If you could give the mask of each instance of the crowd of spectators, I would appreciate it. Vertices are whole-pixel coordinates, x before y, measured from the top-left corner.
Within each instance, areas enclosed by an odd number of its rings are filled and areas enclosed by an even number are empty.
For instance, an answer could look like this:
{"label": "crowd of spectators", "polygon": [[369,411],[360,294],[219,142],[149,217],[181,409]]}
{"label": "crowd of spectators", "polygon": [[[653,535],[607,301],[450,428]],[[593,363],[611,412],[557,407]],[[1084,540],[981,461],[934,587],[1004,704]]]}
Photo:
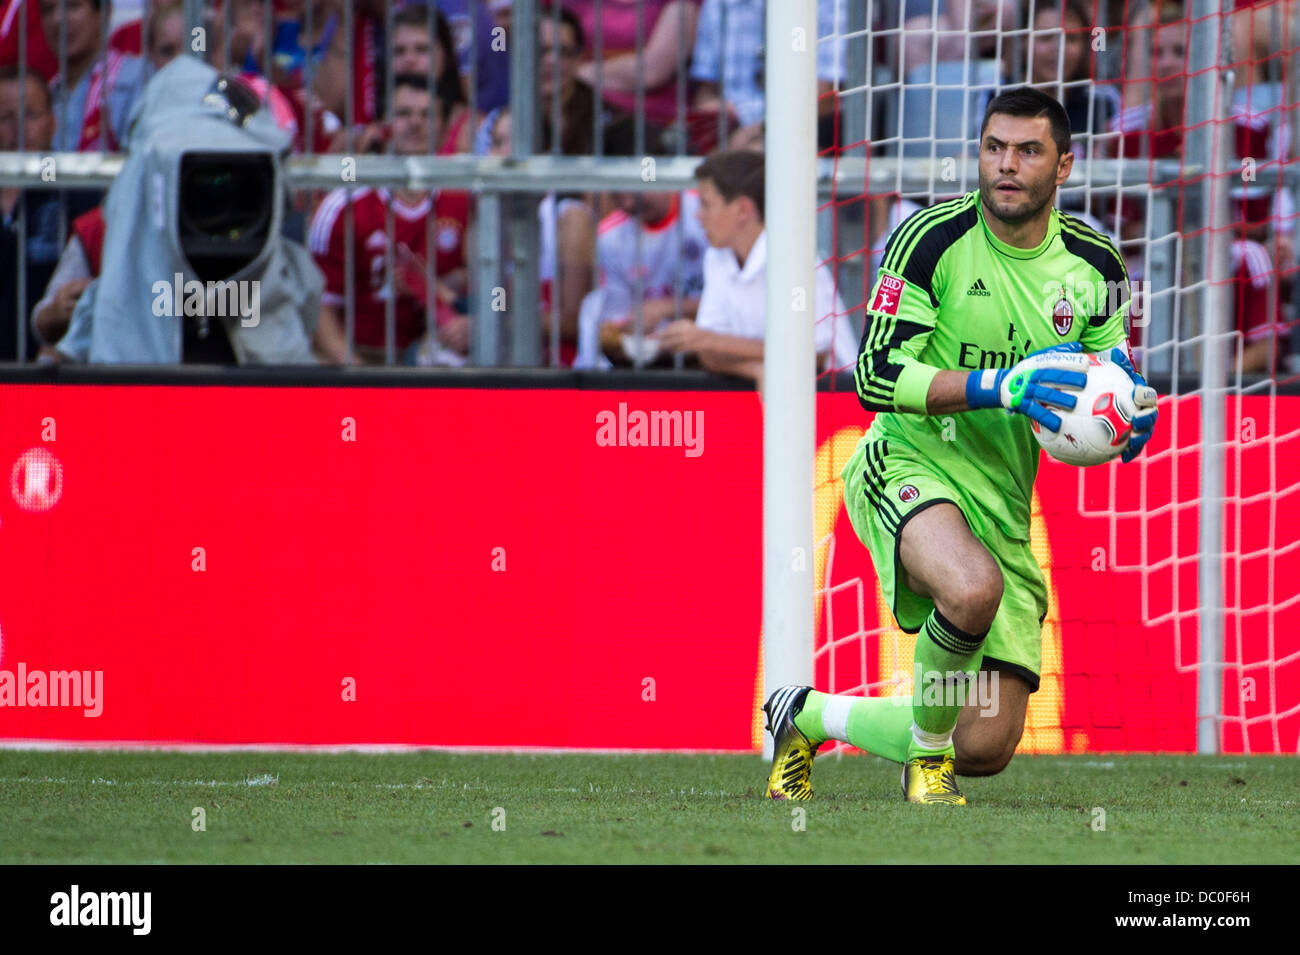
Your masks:
{"label": "crowd of spectators", "polygon": [[[761,350],[737,342],[762,340],[764,317],[753,296],[767,255],[762,206],[752,191],[763,178],[765,0],[543,0],[537,14],[534,151],[565,155],[715,154],[687,192],[549,193],[538,207],[541,330],[549,364],[592,366],[691,363],[761,379]],[[189,34],[180,0],[145,0],[133,16],[115,15],[109,0],[0,0],[0,151],[120,151],[144,86],[175,56],[195,55],[242,79],[264,103],[301,153],[510,156],[513,141],[510,96],[511,3],[501,0],[215,0],[205,5],[205,29]],[[1186,0],[872,0],[865,40],[850,39],[848,0],[818,0],[817,145],[826,155],[838,147],[887,157],[973,155],[985,102],[1001,87],[1029,83],[1058,96],[1070,114],[1077,156],[1159,159],[1183,156],[1191,22]],[[475,209],[474,196],[451,190],[392,190],[358,186],[294,195],[284,234],[309,248],[326,285],[313,347],[321,363],[459,365],[468,362],[476,303],[469,248]],[[1243,371],[1278,372],[1287,356],[1295,269],[1295,203],[1276,177],[1277,166],[1295,159],[1287,94],[1286,32],[1276,29],[1291,0],[1241,0],[1228,22],[1235,73],[1234,135],[1236,154],[1258,171],[1234,187],[1233,289]],[[5,189],[1,193],[0,360],[68,360],[57,348],[79,295],[96,276],[107,224],[95,190]],[[870,196],[855,254],[864,257],[860,287],[838,289],[830,269],[818,273],[817,341],[827,369],[851,364],[865,301],[888,233],[908,214],[947,194],[938,182],[928,194]],[[1063,203],[1117,238],[1135,280],[1143,278],[1149,223],[1146,203],[1092,183],[1063,193]],[[863,104],[861,90],[871,88],[865,142],[847,143],[843,103]],[[19,221],[25,238],[24,302],[17,291]],[[869,76],[849,77],[849,45],[868,63]],[[18,323],[27,323],[28,352],[18,355]],[[1187,188],[1154,175],[1156,190]],[[730,300],[751,302],[744,322]],[[349,228],[354,267],[344,265]],[[355,307],[348,341],[347,295]]]}

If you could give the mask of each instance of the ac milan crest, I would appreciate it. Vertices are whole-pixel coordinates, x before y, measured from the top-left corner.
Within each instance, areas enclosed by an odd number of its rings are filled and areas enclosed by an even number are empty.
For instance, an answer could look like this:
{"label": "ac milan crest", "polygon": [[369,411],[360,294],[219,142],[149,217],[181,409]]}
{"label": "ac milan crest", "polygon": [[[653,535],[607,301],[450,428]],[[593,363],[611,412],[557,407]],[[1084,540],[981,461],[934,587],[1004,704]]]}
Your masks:
{"label": "ac milan crest", "polygon": [[906,503],[914,502],[920,495],[919,491],[914,485],[906,484],[901,487],[899,491],[900,500]]}
{"label": "ac milan crest", "polygon": [[1053,313],[1053,322],[1054,328],[1058,335],[1065,336],[1072,328],[1074,312],[1071,304],[1065,296],[1063,287],[1060,298],[1056,304]]}

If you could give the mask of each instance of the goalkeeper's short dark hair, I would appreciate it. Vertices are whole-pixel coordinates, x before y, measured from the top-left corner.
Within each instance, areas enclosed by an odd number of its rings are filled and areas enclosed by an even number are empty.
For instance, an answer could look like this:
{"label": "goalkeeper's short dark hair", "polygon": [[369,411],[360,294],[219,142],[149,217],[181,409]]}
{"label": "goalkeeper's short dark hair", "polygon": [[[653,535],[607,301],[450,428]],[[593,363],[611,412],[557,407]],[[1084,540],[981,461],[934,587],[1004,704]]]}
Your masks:
{"label": "goalkeeper's short dark hair", "polygon": [[981,141],[993,114],[998,114],[1030,118],[1045,117],[1049,119],[1052,138],[1060,156],[1071,151],[1071,133],[1068,115],[1060,102],[1050,95],[1036,88],[1024,86],[998,94],[988,103],[981,126]]}
{"label": "goalkeeper's short dark hair", "polygon": [[695,178],[712,182],[725,201],[730,202],[742,195],[751,199],[755,204],[760,220],[765,219],[764,196],[764,155],[757,151],[738,149],[715,152],[706,158],[695,171]]}

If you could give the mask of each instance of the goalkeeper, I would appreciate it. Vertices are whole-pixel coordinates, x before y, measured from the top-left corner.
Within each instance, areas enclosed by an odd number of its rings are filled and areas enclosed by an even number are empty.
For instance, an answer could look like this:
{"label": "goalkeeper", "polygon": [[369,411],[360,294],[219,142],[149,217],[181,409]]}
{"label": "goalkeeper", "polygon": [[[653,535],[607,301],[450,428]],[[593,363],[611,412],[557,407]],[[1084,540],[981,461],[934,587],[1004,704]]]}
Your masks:
{"label": "goalkeeper", "polygon": [[[854,377],[863,408],[879,413],[843,471],[846,507],[856,532],[870,551],[886,598],[901,628],[917,636],[912,698],[833,696],[793,685],[776,691],[764,706],[776,749],[766,794],[775,799],[808,799],[813,756],[821,742],[834,738],[903,764],[903,794],[910,803],[966,804],[955,775],[995,775],[1009,763],[1023,730],[1028,697],[1039,685],[1042,623],[1048,606],[1047,588],[1029,544],[1031,502],[1040,449],[1031,431],[1031,420],[1054,431],[1061,426],[1054,409],[1071,409],[1086,380],[1087,353],[1106,352],[1132,376],[1140,413],[1122,460],[1131,461],[1150,438],[1156,417],[1154,394],[1133,368],[1127,348],[1129,285],[1124,263],[1110,239],[1054,207],[1055,192],[1069,177],[1073,163],[1068,116],[1055,98],[1026,86],[992,99],[982,120],[977,191],[914,213],[891,233],[872,296]],[[962,704],[980,669],[994,672],[995,703],[984,710]]]}

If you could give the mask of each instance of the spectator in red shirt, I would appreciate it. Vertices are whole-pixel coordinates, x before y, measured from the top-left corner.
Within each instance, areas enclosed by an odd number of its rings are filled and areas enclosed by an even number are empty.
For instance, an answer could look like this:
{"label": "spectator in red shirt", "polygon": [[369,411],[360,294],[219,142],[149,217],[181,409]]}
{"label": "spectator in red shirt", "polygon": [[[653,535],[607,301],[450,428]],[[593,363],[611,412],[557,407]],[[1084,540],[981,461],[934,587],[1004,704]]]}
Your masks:
{"label": "spectator in red shirt", "polygon": [[[402,353],[432,330],[426,363],[462,364],[469,351],[469,319],[462,304],[466,285],[464,241],[470,203],[465,192],[411,190],[361,187],[350,190],[354,229],[355,363],[383,361],[386,357],[386,302],[393,300],[396,325],[394,347]],[[309,247],[325,277],[322,311],[314,345],[323,360],[340,364],[346,362],[345,307],[345,250],[349,189],[330,192],[317,211],[309,232]],[[446,117],[446,107],[430,94],[426,75],[406,74],[396,76],[390,122],[394,152],[399,155],[425,155],[432,123],[435,140]],[[427,256],[435,255],[437,282],[432,288],[426,280]],[[391,275],[387,266],[390,246],[393,263]],[[392,212],[392,232],[388,232],[387,215]]]}

